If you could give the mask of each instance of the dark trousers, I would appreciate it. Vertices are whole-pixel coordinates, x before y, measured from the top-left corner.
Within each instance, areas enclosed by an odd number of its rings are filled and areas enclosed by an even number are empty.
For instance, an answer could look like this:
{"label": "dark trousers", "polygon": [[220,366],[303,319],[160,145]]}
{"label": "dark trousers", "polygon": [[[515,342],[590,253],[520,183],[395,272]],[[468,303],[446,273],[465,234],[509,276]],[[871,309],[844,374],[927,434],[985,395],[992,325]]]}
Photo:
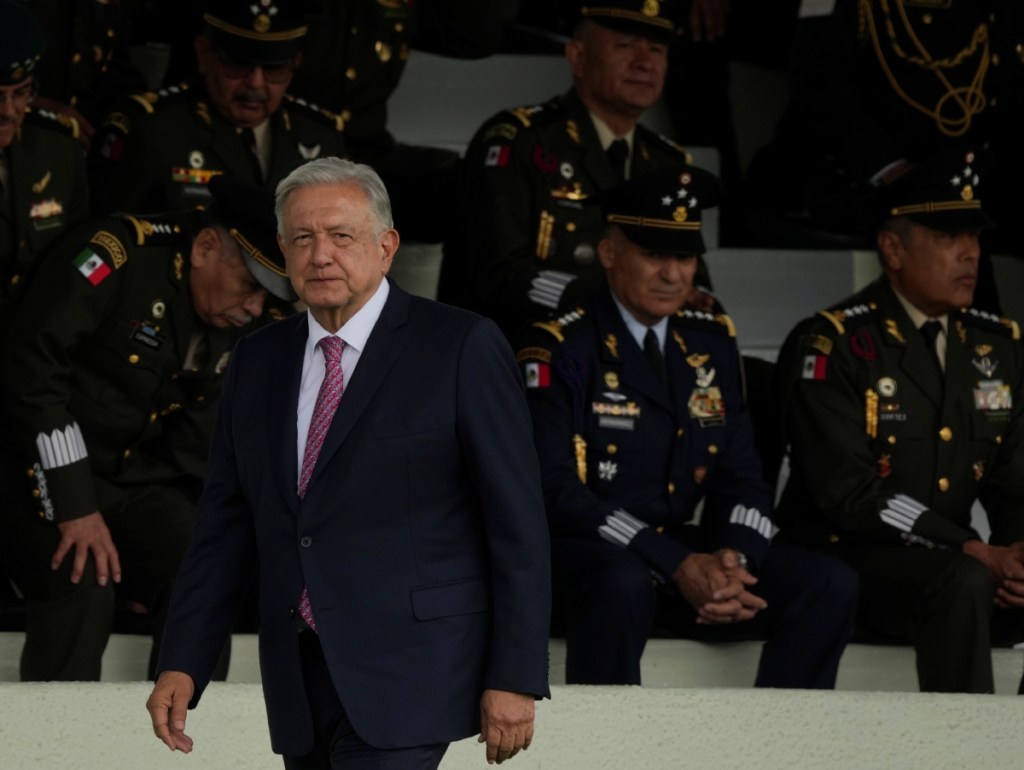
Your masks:
{"label": "dark trousers", "polygon": [[898,641],[912,644],[915,650],[919,684],[921,691],[991,693],[994,689],[991,651],[992,643],[1013,644],[1024,640],[1024,610],[999,610],[994,604],[994,583],[988,572],[979,561],[960,552],[893,545],[839,543],[822,547],[821,551],[841,558],[858,572],[861,584],[859,622],[868,630]]}
{"label": "dark trousers", "polygon": [[751,590],[766,600],[769,606],[750,621],[726,625],[698,625],[695,610],[670,586],[656,584],[646,563],[628,550],[602,542],[552,538],[554,607],[565,622],[567,647],[566,678],[570,684],[640,684],[640,657],[656,622],[677,636],[708,641],[765,640],[754,685],[760,687],[833,688],[841,655],[852,632],[858,584],[854,573],[840,561],[791,546],[773,546],[758,569],[758,584]]}
{"label": "dark trousers", "polygon": [[304,683],[314,722],[314,749],[303,757],[283,756],[285,770],[435,770],[439,765],[448,747],[447,743],[398,749],[378,749],[364,742],[356,733],[334,689],[317,634],[309,630],[300,632],[299,641]]}
{"label": "dark trousers", "polygon": [[89,559],[79,584],[70,583],[74,552],[67,555],[58,570],[51,570],[50,563],[60,538],[57,526],[38,517],[22,479],[14,479],[21,462],[1,455],[4,465],[0,473],[0,562],[27,600],[26,635],[21,661],[22,681],[95,681],[100,679],[102,656],[111,632],[117,598],[142,604],[152,616],[155,642],[158,646],[170,592],[180,561],[190,539],[195,516],[195,500],[171,487],[141,486],[118,489],[97,479],[96,484],[102,513],[119,553],[123,576],[121,584],[97,585],[94,560]]}

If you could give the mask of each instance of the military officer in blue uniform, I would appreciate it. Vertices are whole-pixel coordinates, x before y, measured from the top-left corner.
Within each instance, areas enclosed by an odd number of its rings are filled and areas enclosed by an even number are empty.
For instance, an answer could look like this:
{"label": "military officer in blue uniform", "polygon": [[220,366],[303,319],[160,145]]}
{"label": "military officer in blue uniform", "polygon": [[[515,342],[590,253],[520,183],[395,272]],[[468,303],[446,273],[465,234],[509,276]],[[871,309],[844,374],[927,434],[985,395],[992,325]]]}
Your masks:
{"label": "military officer in blue uniform", "polygon": [[596,251],[608,282],[571,312],[552,322],[538,322],[518,354],[527,384],[551,533],[555,608],[566,627],[568,682],[598,684],[640,684],[640,658],[656,621],[678,633],[702,639],[766,637],[756,683],[764,687],[833,687],[840,657],[852,626],[857,580],[842,563],[793,548],[773,545],[772,493],[762,476],[742,389],[742,377],[733,324],[727,316],[680,309],[692,286],[698,255],[705,250],[700,231],[702,210],[716,203],[722,193],[717,178],[704,170],[689,167],[633,179],[602,197],[606,232]]}
{"label": "military officer in blue uniform", "polygon": [[91,174],[95,210],[102,213],[116,211],[148,212],[184,209],[209,201],[207,183],[216,174],[227,173],[271,189],[298,164],[319,156],[346,156],[342,118],[291,97],[286,91],[301,60],[301,44],[307,29],[299,0],[250,1],[246,0],[211,0],[206,3],[200,33],[194,40],[199,72],[191,79],[159,92],[134,95],[108,116],[94,138]]}
{"label": "military officer in blue uniform", "polygon": [[150,612],[158,636],[172,581],[190,537],[220,390],[235,341],[294,299],[276,243],[272,194],[222,175],[211,183],[212,207],[164,215],[118,215],[85,223],[55,242],[24,285],[4,333],[5,365],[0,385],[0,561],[27,600],[26,640],[20,672],[24,680],[97,680],[118,597]]}
{"label": "military officer in blue uniform", "polygon": [[[862,588],[859,616],[862,625],[877,635],[914,644],[920,688],[927,691],[992,692],[991,645],[1024,639],[1024,355],[1016,322],[970,308],[978,275],[979,233],[992,223],[982,209],[982,193],[993,169],[991,159],[982,150],[950,148],[919,165],[879,196],[877,245],[885,274],[862,291],[796,326],[780,353],[778,399],[784,411],[784,434],[790,445],[791,475],[779,504],[779,515],[788,538],[844,559],[859,572]],[[982,503],[992,532],[987,542],[972,524],[972,506]]]}
{"label": "military officer in blue uniform", "polygon": [[84,152],[76,139],[78,127],[74,120],[30,107],[36,91],[34,73],[44,51],[44,39],[38,22],[20,1],[2,0],[0,4],[0,173],[0,304],[23,278],[32,262],[45,245],[67,228],[88,217],[89,199]]}

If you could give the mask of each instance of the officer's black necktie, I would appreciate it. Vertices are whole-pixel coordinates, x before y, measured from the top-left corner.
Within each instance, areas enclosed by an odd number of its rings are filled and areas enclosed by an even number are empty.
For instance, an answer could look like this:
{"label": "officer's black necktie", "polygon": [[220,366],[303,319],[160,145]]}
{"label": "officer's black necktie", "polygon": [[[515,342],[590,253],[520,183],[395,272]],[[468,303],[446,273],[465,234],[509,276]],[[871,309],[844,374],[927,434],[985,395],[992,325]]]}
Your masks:
{"label": "officer's black necktie", "polygon": [[663,355],[656,335],[653,329],[649,328],[645,336],[643,348],[645,356],[650,363],[659,380],[663,383],[667,383],[667,372]]}
{"label": "officer's black necktie", "polygon": [[942,326],[940,322],[936,320],[928,320],[920,328],[920,332],[924,338],[926,346],[931,354],[936,365],[941,373],[945,370],[939,357],[936,343],[939,335],[942,331]]}
{"label": "officer's black necktie", "polygon": [[629,152],[628,144],[625,139],[616,139],[610,144],[606,150],[606,154],[612,167],[616,174],[618,180],[623,181],[626,177],[626,168]]}
{"label": "officer's black necktie", "polygon": [[240,132],[241,139],[247,151],[252,169],[255,175],[255,179],[258,184],[263,184],[263,173],[261,164],[259,158],[255,134],[252,128],[243,128]]}

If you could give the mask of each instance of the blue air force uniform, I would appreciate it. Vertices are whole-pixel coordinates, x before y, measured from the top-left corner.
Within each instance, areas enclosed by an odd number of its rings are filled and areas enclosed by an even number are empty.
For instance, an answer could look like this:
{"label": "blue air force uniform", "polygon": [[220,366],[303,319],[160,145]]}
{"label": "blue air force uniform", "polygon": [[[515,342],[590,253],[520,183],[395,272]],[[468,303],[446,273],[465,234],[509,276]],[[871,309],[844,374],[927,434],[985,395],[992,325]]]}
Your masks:
{"label": "blue air force uniform", "polygon": [[[742,389],[741,363],[730,318],[682,309],[668,318],[661,353],[666,376],[662,380],[626,323],[628,309],[618,303],[610,285],[593,291],[577,309],[554,321],[536,323],[518,353],[528,392],[551,532],[555,607],[566,627],[568,682],[593,684],[640,683],[640,656],[656,621],[678,634],[706,639],[768,637],[756,683],[766,686],[831,687],[852,620],[856,579],[841,563],[794,548],[773,546],[772,491],[764,481]],[[712,553],[727,548],[740,552],[760,581],[753,591],[767,600],[768,608],[749,621],[729,626],[697,625],[695,609],[678,594],[672,577],[683,561],[695,552]],[[618,202],[635,209],[604,217],[645,248],[641,224],[634,228],[625,222],[656,223],[663,195],[661,175],[627,182]],[[683,174],[697,186],[702,176],[692,169]],[[686,227],[700,225],[691,206]],[[704,249],[700,240],[686,252],[685,258]],[[669,185],[679,186],[680,174],[669,171]],[[694,243],[676,232],[671,242]],[[653,196],[657,202],[647,212],[644,200]]]}

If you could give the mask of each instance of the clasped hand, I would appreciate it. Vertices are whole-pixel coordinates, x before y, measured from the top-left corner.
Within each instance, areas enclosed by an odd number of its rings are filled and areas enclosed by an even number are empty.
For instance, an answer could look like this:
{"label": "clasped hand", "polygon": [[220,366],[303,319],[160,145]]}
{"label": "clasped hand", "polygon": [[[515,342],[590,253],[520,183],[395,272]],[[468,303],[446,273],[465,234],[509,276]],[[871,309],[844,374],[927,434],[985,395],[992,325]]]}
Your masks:
{"label": "clasped hand", "polygon": [[703,624],[716,624],[740,622],[751,619],[760,611],[767,607],[767,601],[747,590],[757,583],[757,579],[742,566],[737,552],[731,549],[723,549],[711,554],[703,553],[693,553],[683,560],[672,576],[673,581],[685,599],[696,609],[698,617],[697,622]]}

